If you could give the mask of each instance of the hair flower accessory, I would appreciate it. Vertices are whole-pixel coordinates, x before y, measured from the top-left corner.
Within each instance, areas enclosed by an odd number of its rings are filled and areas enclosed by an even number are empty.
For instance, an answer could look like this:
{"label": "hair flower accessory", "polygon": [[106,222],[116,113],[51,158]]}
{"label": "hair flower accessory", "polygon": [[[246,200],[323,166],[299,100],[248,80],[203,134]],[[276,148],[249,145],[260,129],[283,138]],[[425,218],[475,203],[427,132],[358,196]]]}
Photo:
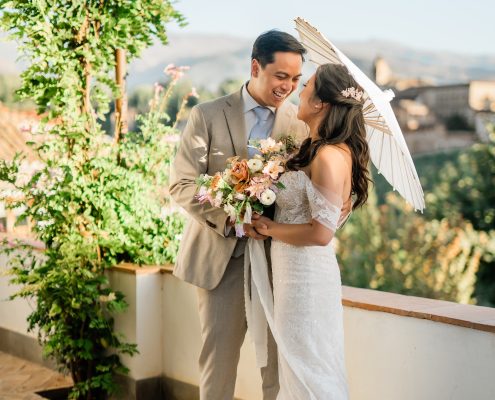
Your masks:
{"label": "hair flower accessory", "polygon": [[342,95],[347,98],[351,97],[357,101],[361,101],[361,100],[363,96],[363,91],[357,89],[353,87],[350,87],[340,92]]}

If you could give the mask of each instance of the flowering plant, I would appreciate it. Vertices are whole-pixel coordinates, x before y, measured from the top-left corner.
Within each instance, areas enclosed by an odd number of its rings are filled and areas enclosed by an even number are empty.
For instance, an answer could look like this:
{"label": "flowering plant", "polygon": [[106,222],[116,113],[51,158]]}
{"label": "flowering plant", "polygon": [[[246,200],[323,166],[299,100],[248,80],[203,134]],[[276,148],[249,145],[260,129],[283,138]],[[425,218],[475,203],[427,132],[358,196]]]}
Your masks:
{"label": "flowering plant", "polygon": [[[32,100],[37,107],[36,123],[32,130],[32,150],[9,160],[0,159],[0,192],[0,201],[13,211],[23,207],[17,221],[26,220],[45,248],[42,254],[26,244],[9,241],[0,244],[0,275],[6,273],[16,288],[11,298],[33,299],[31,312],[28,317],[28,330],[36,332],[45,356],[55,361],[60,368],[71,373],[74,385],[68,397],[73,400],[120,398],[116,377],[128,371],[121,356],[131,356],[137,353],[136,345],[126,340],[114,323],[114,314],[127,308],[124,294],[110,287],[108,269],[121,261],[150,264],[172,261],[176,254],[175,238],[182,229],[182,221],[169,213],[163,219],[159,212],[169,204],[160,199],[156,184],[164,181],[176,145],[167,141],[178,132],[173,128],[163,126],[164,112],[155,107],[140,120],[139,131],[129,132],[126,115],[125,63],[134,59],[158,37],[163,44],[167,42],[166,26],[173,21],[182,24],[183,18],[170,1],[146,0],[126,3],[70,1],[71,13],[64,12],[68,2],[57,0],[48,2],[17,1],[1,2],[0,29],[22,44],[19,49],[27,64],[22,74],[22,86],[17,92],[20,98]],[[114,136],[110,139],[103,129],[111,124],[109,105],[115,100]],[[32,158],[41,160],[39,165],[27,164]],[[109,77],[118,70],[116,82]],[[56,18],[47,17],[51,12]]]}
{"label": "flowering plant", "polygon": [[275,203],[277,192],[285,186],[279,181],[280,177],[285,170],[285,163],[296,148],[294,140],[290,135],[278,141],[271,138],[252,142],[250,146],[258,151],[251,159],[241,159],[237,156],[227,159],[226,169],[211,176],[203,173],[197,180],[198,188],[196,199],[201,203],[208,203],[217,208],[223,208],[233,224],[235,224],[236,236],[240,237],[244,236],[243,223],[251,223],[252,213],[262,214],[264,209]]}

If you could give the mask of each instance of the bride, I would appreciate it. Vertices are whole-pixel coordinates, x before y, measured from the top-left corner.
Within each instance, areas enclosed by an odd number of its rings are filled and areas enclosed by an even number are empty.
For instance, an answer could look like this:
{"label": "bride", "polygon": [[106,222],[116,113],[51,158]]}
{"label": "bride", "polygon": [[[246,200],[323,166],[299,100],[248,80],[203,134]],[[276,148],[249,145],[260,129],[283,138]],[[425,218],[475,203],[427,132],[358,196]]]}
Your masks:
{"label": "bride", "polygon": [[341,301],[341,282],[339,268],[331,242],[337,229],[343,224],[352,210],[366,203],[369,179],[368,165],[369,155],[363,116],[363,91],[343,65],[326,64],[319,67],[301,92],[298,118],[306,122],[310,129],[310,137],[304,141],[299,151],[287,164],[287,171],[280,180],[286,187],[277,194],[275,217],[273,221],[263,216],[254,216],[253,226],[260,234],[272,237],[271,254],[273,277],[273,315],[267,317],[278,346],[280,391],[277,398],[283,400],[292,399],[339,400],[348,399],[348,393],[344,357],[343,309]]}

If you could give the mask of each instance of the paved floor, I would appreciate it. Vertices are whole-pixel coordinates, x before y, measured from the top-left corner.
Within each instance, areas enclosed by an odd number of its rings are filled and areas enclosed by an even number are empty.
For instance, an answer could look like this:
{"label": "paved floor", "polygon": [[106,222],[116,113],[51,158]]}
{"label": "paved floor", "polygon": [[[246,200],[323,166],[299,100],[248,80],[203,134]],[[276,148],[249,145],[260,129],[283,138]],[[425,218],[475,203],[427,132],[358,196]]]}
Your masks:
{"label": "paved floor", "polygon": [[44,367],[13,356],[6,353],[0,352],[0,400],[40,400],[43,398],[34,393],[38,391],[66,386],[70,386],[72,382],[70,378],[64,376],[57,372]]}

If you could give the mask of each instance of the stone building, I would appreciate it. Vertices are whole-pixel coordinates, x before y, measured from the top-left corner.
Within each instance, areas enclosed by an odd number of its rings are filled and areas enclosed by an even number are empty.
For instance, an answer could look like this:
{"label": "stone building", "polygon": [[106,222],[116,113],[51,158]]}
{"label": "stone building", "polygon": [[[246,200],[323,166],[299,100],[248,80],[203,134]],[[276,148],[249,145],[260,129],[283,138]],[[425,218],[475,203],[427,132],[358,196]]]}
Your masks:
{"label": "stone building", "polygon": [[[22,153],[26,157],[21,167],[27,171],[41,164],[32,148],[25,143],[33,140],[30,127],[39,123],[39,118],[34,111],[29,111],[11,110],[0,103],[0,160],[11,161],[14,157],[16,153]],[[27,234],[30,230],[28,221],[20,221],[16,226],[16,218],[22,213],[22,209],[9,209],[7,206],[17,195],[13,187],[5,182],[0,182],[0,232],[4,231],[21,234]]]}
{"label": "stone building", "polygon": [[434,111],[436,115],[442,119],[447,119],[455,115],[459,115],[465,118],[470,125],[474,127],[476,113],[481,112],[491,112],[495,113],[495,81],[471,81],[466,83],[437,86],[423,86],[407,89],[400,92],[398,96],[402,99],[412,99],[423,104]]}
{"label": "stone building", "polygon": [[434,152],[453,148],[466,147],[477,141],[488,141],[488,136],[487,126],[491,123],[495,124],[495,81],[488,81],[475,80],[465,83],[442,85],[437,85],[414,78],[401,78],[397,77],[384,59],[379,57],[374,61],[373,74],[376,83],[383,88],[391,88],[396,95],[391,103],[410,149],[411,153]]}
{"label": "stone building", "polygon": [[[402,125],[407,130],[413,131],[424,127],[431,128],[431,117],[436,118],[439,124],[443,124],[449,132],[466,134],[472,131],[475,135],[474,140],[486,141],[488,137],[487,127],[488,123],[495,122],[495,81],[471,81],[467,83],[436,86],[423,86],[410,88],[403,91],[399,91],[393,105],[397,112],[402,115]],[[424,107],[430,111],[431,115],[426,125],[422,124],[413,111],[412,104]]]}

